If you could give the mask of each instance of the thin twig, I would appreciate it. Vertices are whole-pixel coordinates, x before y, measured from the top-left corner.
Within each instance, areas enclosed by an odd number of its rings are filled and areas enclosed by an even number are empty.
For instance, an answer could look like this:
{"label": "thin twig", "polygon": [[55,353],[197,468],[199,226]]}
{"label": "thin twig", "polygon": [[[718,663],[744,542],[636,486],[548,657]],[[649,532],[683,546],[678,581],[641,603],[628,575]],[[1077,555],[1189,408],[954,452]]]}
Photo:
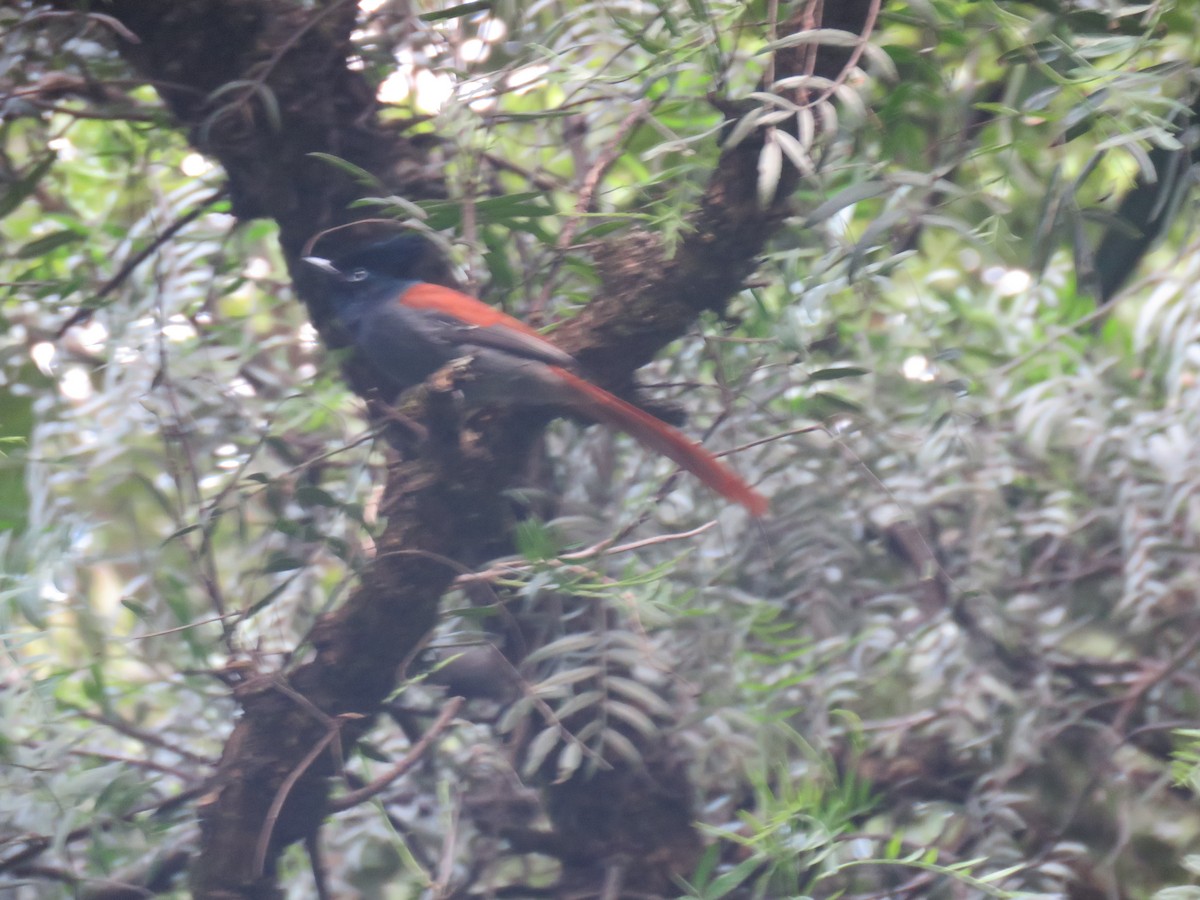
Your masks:
{"label": "thin twig", "polygon": [[130,822],[143,813],[158,813],[178,806],[207,792],[211,786],[206,781],[169,797],[137,807],[118,817],[103,817],[69,832],[65,837],[26,833],[0,841],[0,849],[6,849],[23,842],[23,847],[0,859],[0,872],[7,872],[16,870],[29,860],[48,850],[51,846],[60,847],[65,843],[73,843],[98,831],[110,827],[114,821]]}
{"label": "thin twig", "polygon": [[659,535],[641,540],[615,546],[610,546],[610,541],[602,541],[586,549],[574,553],[561,555],[559,559],[563,561],[578,561],[590,558],[603,553],[607,555],[630,552],[652,546],[675,541],[689,539],[700,535],[716,526],[717,522],[712,520],[688,531]]}
{"label": "thin twig", "polygon": [[603,886],[598,900],[618,900],[623,895],[621,890],[624,879],[626,866],[622,861],[610,861],[605,865]]}
{"label": "thin twig", "polygon": [[135,44],[141,44],[140,38],[113,16],[101,13],[76,11],[41,11],[15,24],[24,27],[43,19],[66,18],[76,18],[81,17],[99,22],[109,28],[126,41]]}
{"label": "thin twig", "polygon": [[[603,554],[607,556],[634,551],[650,546],[693,538],[715,527],[717,522],[713,520],[688,531],[655,536],[641,540],[613,546],[614,538],[605,539],[585,549],[568,554],[562,554],[555,559],[538,563],[553,568],[564,568],[575,572],[580,568],[566,564],[592,559]],[[468,584],[493,583],[502,578],[509,577],[533,569],[533,563],[513,563],[498,564],[483,571],[463,574],[457,577],[451,587],[460,587]]]}
{"label": "thin twig", "polygon": [[318,834],[314,832],[309,834],[304,841],[308,854],[318,900],[333,900],[333,895],[329,889],[327,872],[324,863]]}
{"label": "thin twig", "polygon": [[1137,680],[1127,696],[1122,701],[1112,725],[1113,729],[1119,734],[1124,734],[1136,704],[1140,700],[1154,687],[1167,679],[1182,667],[1196,652],[1200,645],[1200,632],[1195,632],[1177,652],[1154,672]]}
{"label": "thin twig", "polygon": [[289,773],[276,792],[266,814],[256,847],[253,870],[258,878],[265,873],[267,855],[274,830],[283,807],[292,790],[301,777],[338,736],[343,717],[338,717],[322,736]]}
{"label": "thin twig", "polygon": [[146,744],[172,753],[191,762],[208,767],[215,765],[212,760],[188,750],[171,745],[156,734],[141,729],[121,719],[105,716],[75,705],[67,704],[70,709],[88,720],[104,725],[117,732]]}
{"label": "thin twig", "polygon": [[461,796],[456,796],[454,804],[447,812],[447,819],[436,881],[430,887],[430,894],[431,900],[445,900],[451,879],[454,873],[455,861],[458,839],[458,826],[461,809]]}
{"label": "thin twig", "polygon": [[151,107],[145,107],[145,111],[128,109],[124,110],[96,110],[75,107],[34,99],[26,101],[39,111],[48,112],[64,115],[79,119],[107,121],[158,122],[162,120],[164,115],[161,111]]}
{"label": "thin twig", "polygon": [[[154,253],[180,230],[205,213],[212,206],[227,195],[229,188],[223,187],[198,203],[196,207],[177,219],[156,236],[152,242],[129,258],[116,273],[93,294],[93,302],[101,300],[117,288],[127,279],[134,269]],[[56,339],[60,338],[72,327],[91,318],[96,310],[96,306],[85,306],[77,310],[58,330],[55,335]]]}
{"label": "thin twig", "polygon": [[422,736],[398,763],[385,773],[362,787],[333,799],[328,803],[327,808],[332,812],[342,811],[362,803],[381,792],[410,769],[420,760],[434,740],[446,729],[465,703],[465,698],[455,697],[448,702],[439,715]]}
{"label": "thin twig", "polygon": [[993,371],[996,375],[1006,375],[1033,359],[1041,357],[1045,351],[1052,348],[1065,337],[1077,331],[1082,327],[1090,324],[1106,316],[1125,294],[1118,294],[1110,298],[1088,313],[1079,318],[1072,323],[1057,330],[1048,338],[1025,353],[1011,360]]}
{"label": "thin twig", "polygon": [[192,776],[188,773],[176,768],[145,759],[139,759],[101,751],[85,749],[72,749],[68,751],[68,755],[83,758],[96,759],[123,764],[138,768],[146,769],[175,777],[186,783],[192,780]]}
{"label": "thin twig", "polygon": [[130,636],[124,639],[129,642],[139,641],[151,638],[164,636],[181,632],[215,622],[220,622],[228,618],[239,618],[243,616],[243,612],[238,611],[212,616],[208,618],[171,628],[149,633]]}

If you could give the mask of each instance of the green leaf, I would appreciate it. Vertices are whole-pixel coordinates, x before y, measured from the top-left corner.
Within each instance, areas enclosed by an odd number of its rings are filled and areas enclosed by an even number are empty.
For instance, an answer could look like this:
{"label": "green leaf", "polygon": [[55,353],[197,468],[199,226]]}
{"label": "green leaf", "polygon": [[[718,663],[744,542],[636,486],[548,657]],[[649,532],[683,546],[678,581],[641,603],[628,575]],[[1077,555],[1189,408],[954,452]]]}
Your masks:
{"label": "green leaf", "polygon": [[421,20],[427,22],[441,21],[449,19],[465,17],[479,12],[490,11],[493,7],[491,0],[474,0],[474,2],[468,2],[445,9],[422,14],[417,17]]}
{"label": "green leaf", "polygon": [[272,553],[262,570],[265,573],[275,573],[294,570],[306,566],[306,562],[282,551],[277,551]]}
{"label": "green leaf", "polygon": [[[842,396],[828,392],[822,391],[814,394],[812,398],[814,408],[814,415],[820,418],[837,413],[860,413],[864,410],[861,405]],[[815,412],[820,409],[820,413]]]}
{"label": "green leaf", "polygon": [[760,207],[764,209],[770,207],[776,195],[782,171],[783,154],[779,142],[773,138],[776,132],[773,128],[760,150],[758,164],[757,199]]}
{"label": "green leaf", "polygon": [[17,258],[28,258],[41,257],[62,246],[84,240],[87,234],[78,230],[70,229],[63,229],[40,237],[24,245],[17,250],[16,254]]}
{"label": "green leaf", "polygon": [[764,867],[765,863],[755,856],[751,857],[742,861],[731,870],[723,874],[714,880],[709,888],[703,894],[704,900],[718,900],[726,896],[752,878],[759,869]]}
{"label": "green leaf", "polygon": [[384,189],[382,182],[372,173],[336,155],[316,151],[308,153],[310,157],[321,160],[350,175],[361,184],[382,190]]}
{"label": "green leaf", "polygon": [[814,371],[808,374],[808,380],[815,381],[835,380],[839,379],[857,377],[870,373],[871,370],[863,368],[850,366],[845,366],[841,367],[832,367],[820,370]]}
{"label": "green leaf", "polygon": [[895,189],[893,185],[880,181],[863,181],[844,189],[817,207],[805,217],[805,225],[810,227],[826,220],[843,209],[863,201],[881,196]]}
{"label": "green leaf", "polygon": [[202,525],[194,523],[182,527],[174,531],[163,540],[162,544],[165,545],[178,539],[190,533],[201,530]]}
{"label": "green leaf", "polygon": [[[19,393],[0,387],[0,436],[3,440],[0,450],[0,531],[22,532],[27,525],[29,498],[26,487],[26,464],[24,448],[28,447],[34,425],[34,404],[35,392]],[[50,388],[53,384],[30,363],[19,369],[18,383],[38,385],[44,388]]]}
{"label": "green leaf", "polygon": [[266,607],[286,590],[300,573],[296,572],[281,583],[273,588],[260,598],[249,606],[245,611],[242,619],[247,619],[253,616]]}
{"label": "green leaf", "polygon": [[10,187],[0,197],[0,218],[4,217],[13,211],[28,197],[36,190],[43,178],[57,162],[57,157],[56,153],[51,153],[32,166],[22,177],[12,182]]}
{"label": "green leaf", "polygon": [[826,46],[849,47],[857,45],[862,39],[859,35],[849,32],[836,29],[818,28],[793,33],[784,37],[768,43],[756,52],[760,54],[773,52],[780,49],[804,45],[821,45]]}
{"label": "green leaf", "polygon": [[303,507],[309,507],[314,506],[330,508],[336,508],[341,505],[340,501],[328,492],[318,487],[310,485],[303,485],[295,490],[294,499]]}

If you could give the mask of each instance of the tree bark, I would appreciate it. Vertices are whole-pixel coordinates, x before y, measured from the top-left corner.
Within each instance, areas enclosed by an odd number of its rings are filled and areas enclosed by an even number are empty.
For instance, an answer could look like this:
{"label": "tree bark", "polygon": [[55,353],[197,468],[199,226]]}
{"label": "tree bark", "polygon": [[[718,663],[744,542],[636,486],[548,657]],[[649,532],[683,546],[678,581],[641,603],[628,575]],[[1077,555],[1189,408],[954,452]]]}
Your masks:
{"label": "tree bark", "polygon": [[[276,863],[286,845],[315,834],[327,812],[328,778],[397,682],[398,672],[436,623],[438,600],[459,571],[492,549],[503,522],[501,491],[521,465],[531,437],[528,424],[500,414],[481,425],[473,444],[395,461],[390,467],[382,510],[387,522],[374,563],[350,597],[313,630],[313,658],[287,673],[254,673],[236,692],[244,712],[227,744],[213,788],[199,804],[203,838],[192,869],[196,897],[277,898]],[[240,219],[264,217],[278,221],[282,248],[318,328],[326,321],[325,299],[295,264],[307,240],[327,229],[356,219],[350,205],[366,191],[354,178],[311,154],[331,153],[374,175],[389,190],[411,200],[445,195],[434,138],[409,136],[406,126],[381,122],[372,86],[348,65],[358,4],[344,0],[315,6],[290,0],[112,0],[93,9],[118,21],[138,40],[115,38],[120,55],[154,87],[197,149],[218,159],[228,175],[233,213]],[[774,198],[764,206],[756,194],[762,135],[755,133],[724,154],[681,246],[671,259],[651,234],[629,234],[598,253],[607,291],[556,334],[565,349],[576,352],[601,382],[619,386],[666,344],[683,334],[702,311],[720,310],[739,288],[784,215],[798,176],[785,172]],[[700,840],[692,825],[691,788],[679,756],[663,752],[641,770],[626,766],[589,780],[580,775],[550,790],[551,819],[569,841],[583,838],[599,869],[610,859],[631,860],[626,883],[641,890],[670,890],[670,877],[691,865]],[[831,4],[824,25],[860,32],[874,8],[870,0]],[[818,74],[838,76],[849,50],[823,47],[811,65]],[[407,409],[417,419],[439,416],[436,391]],[[347,228],[336,240],[358,240],[364,232]],[[75,0],[55,0],[54,5],[73,11]]]}

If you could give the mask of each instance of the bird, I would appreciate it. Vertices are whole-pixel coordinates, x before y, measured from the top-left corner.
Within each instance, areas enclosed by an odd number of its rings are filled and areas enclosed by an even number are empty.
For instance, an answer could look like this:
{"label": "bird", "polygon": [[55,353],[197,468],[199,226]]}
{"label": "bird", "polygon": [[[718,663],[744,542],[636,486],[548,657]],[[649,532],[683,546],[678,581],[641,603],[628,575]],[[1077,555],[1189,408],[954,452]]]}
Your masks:
{"label": "bird", "polygon": [[465,293],[420,279],[435,251],[427,238],[406,233],[352,249],[332,260],[312,255],[301,259],[323,274],[334,314],[359,354],[392,396],[417,385],[451,362],[469,358],[465,396],[474,405],[540,407],[575,414],[624,432],[649,449],[671,459],[718,494],[746,508],[755,517],[766,515],[769,501],[703,447],[672,426],[586,379],[576,359],[525,323]]}

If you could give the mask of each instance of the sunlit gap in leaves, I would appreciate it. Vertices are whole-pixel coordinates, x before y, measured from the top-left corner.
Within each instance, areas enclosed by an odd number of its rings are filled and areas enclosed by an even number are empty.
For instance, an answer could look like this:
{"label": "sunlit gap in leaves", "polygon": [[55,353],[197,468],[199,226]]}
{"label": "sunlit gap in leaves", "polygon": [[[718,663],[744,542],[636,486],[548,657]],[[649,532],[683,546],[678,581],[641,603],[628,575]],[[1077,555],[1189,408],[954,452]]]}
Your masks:
{"label": "sunlit gap in leaves", "polygon": [[72,161],[78,158],[79,154],[78,150],[74,144],[66,136],[60,136],[47,141],[47,147],[55,151],[59,160],[66,162]]}
{"label": "sunlit gap in leaves", "polygon": [[202,154],[195,152],[188,152],[183,158],[180,164],[180,169],[183,174],[189,177],[198,177],[207,173],[213,168],[213,164]]}
{"label": "sunlit gap in leaves", "polygon": [[1032,283],[1032,276],[1026,270],[996,266],[991,266],[984,269],[981,276],[983,283],[993,288],[998,295],[1006,297],[1015,296],[1022,293],[1029,288]]}
{"label": "sunlit gap in leaves", "polygon": [[[531,64],[517,67],[505,72],[484,73],[475,78],[460,78],[451,72],[468,70],[488,61],[494,47],[509,37],[506,22],[486,12],[474,16],[449,18],[425,23],[424,41],[401,47],[393,53],[397,68],[380,83],[376,95],[383,104],[396,105],[410,102],[419,113],[437,114],[455,97],[478,113],[494,109],[500,92],[521,94],[543,86],[549,67],[543,64]],[[385,0],[360,0],[359,7],[368,16],[382,8]],[[357,40],[369,38],[371,26],[370,22],[353,36]],[[364,68],[363,59],[355,58],[350,61],[351,68]]]}
{"label": "sunlit gap in leaves", "polygon": [[[92,397],[93,388],[88,370],[80,365],[61,366],[58,349],[52,342],[40,341],[31,346],[29,353],[31,360],[43,374],[56,379],[60,393],[69,401],[81,402]],[[108,336],[107,328],[96,322],[90,322],[74,329],[67,335],[68,349],[75,353],[91,356],[99,353],[103,348]]]}
{"label": "sunlit gap in leaves", "polygon": [[902,366],[902,373],[908,380],[924,382],[931,382],[935,380],[937,373],[936,366],[926,357],[922,355],[912,355],[905,360]]}

